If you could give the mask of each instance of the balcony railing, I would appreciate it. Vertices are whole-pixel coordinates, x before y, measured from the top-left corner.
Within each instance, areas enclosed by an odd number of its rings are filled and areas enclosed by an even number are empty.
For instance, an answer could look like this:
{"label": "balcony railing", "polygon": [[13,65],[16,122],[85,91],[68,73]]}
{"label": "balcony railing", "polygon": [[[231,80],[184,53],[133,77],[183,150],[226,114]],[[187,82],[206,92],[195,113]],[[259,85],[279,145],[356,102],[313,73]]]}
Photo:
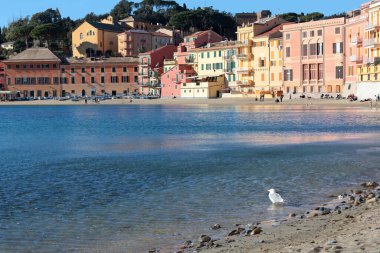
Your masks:
{"label": "balcony railing", "polygon": [[380,64],[380,57],[375,57],[371,58],[364,58],[363,61],[364,64],[373,64],[377,65]]}
{"label": "balcony railing", "polygon": [[236,71],[239,73],[243,73],[244,75],[244,73],[248,74],[248,73],[252,72],[252,68],[246,67],[240,67],[239,69],[238,67]]}
{"label": "balcony railing", "polygon": [[369,23],[365,25],[365,29],[368,30],[373,30],[378,27],[379,27],[379,25],[371,23]]}
{"label": "balcony railing", "polygon": [[351,44],[357,45],[362,43],[362,39],[359,37],[352,37],[351,40]]}
{"label": "balcony railing", "polygon": [[248,54],[238,54],[237,57],[239,59],[248,59],[249,55],[248,57]]}
{"label": "balcony railing", "polygon": [[236,69],[234,68],[230,69],[232,68],[227,68],[229,69],[224,69],[224,72],[227,73],[232,73],[236,72]]}
{"label": "balcony railing", "polygon": [[379,45],[380,45],[380,41],[379,39],[371,38],[372,39],[368,39],[364,41],[364,47],[373,47]]}

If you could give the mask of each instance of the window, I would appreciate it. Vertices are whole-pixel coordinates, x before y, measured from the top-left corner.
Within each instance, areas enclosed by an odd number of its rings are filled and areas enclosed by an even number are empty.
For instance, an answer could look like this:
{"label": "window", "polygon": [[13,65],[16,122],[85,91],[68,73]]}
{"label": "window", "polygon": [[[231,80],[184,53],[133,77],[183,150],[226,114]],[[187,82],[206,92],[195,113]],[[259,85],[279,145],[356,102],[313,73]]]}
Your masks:
{"label": "window", "polygon": [[105,83],[105,79],[103,75],[101,78],[101,83]]}
{"label": "window", "polygon": [[129,76],[122,76],[122,82],[125,83],[129,83]]}
{"label": "window", "polygon": [[312,80],[316,80],[318,78],[317,75],[317,64],[310,64],[310,79]]}
{"label": "window", "polygon": [[263,72],[261,75],[261,81],[265,81],[265,74]]}
{"label": "window", "polygon": [[311,56],[313,56],[317,55],[317,44],[310,44],[309,47],[310,52],[309,52]]}
{"label": "window", "polygon": [[104,67],[101,67],[101,73],[104,73],[105,69]]}
{"label": "window", "polygon": [[75,69],[73,68],[71,68],[71,73],[75,73]]}
{"label": "window", "polygon": [[116,67],[112,67],[112,72],[115,73],[116,71]]}
{"label": "window", "polygon": [[85,68],[81,68],[81,72],[84,73],[85,73]]}
{"label": "window", "polygon": [[303,67],[303,81],[305,81],[309,80],[309,66],[308,64],[304,64]]}
{"label": "window", "polygon": [[91,77],[91,83],[95,83],[95,77]]}
{"label": "window", "polygon": [[93,66],[91,69],[91,73],[94,73],[95,72],[95,68]]}
{"label": "window", "polygon": [[274,81],[275,77],[274,73],[271,73],[271,81]]}
{"label": "window", "polygon": [[118,83],[118,77],[116,76],[111,76],[111,83]]}
{"label": "window", "polygon": [[31,69],[33,69],[34,65],[31,64],[29,67]]}
{"label": "window", "polygon": [[210,52],[207,52],[207,58],[210,58]]}
{"label": "window", "polygon": [[282,79],[282,73],[279,73],[279,81],[282,81],[283,77]]}
{"label": "window", "polygon": [[265,58],[264,57],[260,57],[259,62],[259,67],[265,67]]}
{"label": "window", "polygon": [[82,84],[85,84],[86,82],[86,78],[84,77],[82,77]]}
{"label": "window", "polygon": [[322,64],[318,64],[318,78],[319,80],[323,80],[324,76],[324,65]]}
{"label": "window", "polygon": [[293,81],[293,70],[291,69],[285,69],[284,72],[284,81]]}
{"label": "window", "polygon": [[343,66],[336,66],[336,79],[343,79]]}
{"label": "window", "polygon": [[20,67],[20,65],[16,65],[16,69],[19,69]]}
{"label": "window", "polygon": [[302,47],[302,56],[307,56],[308,54],[308,45],[306,44],[305,43]]}
{"label": "window", "polygon": [[317,36],[322,36],[322,30],[318,30],[317,34],[319,35]]}
{"label": "window", "polygon": [[65,73],[65,68],[62,68],[61,71],[61,73]]}
{"label": "window", "polygon": [[290,57],[290,47],[286,47],[286,57]]}
{"label": "window", "polygon": [[204,53],[202,51],[201,56],[202,60],[204,57]]}
{"label": "window", "polygon": [[335,28],[335,34],[340,34],[341,30],[340,27],[336,27],[338,28]]}
{"label": "window", "polygon": [[333,43],[333,53],[336,54],[342,54],[343,52],[343,42],[338,42],[340,43]]}
{"label": "window", "polygon": [[348,69],[348,74],[349,76],[353,76],[354,75],[353,72],[353,66],[349,66]]}
{"label": "window", "polygon": [[305,30],[303,33],[303,38],[307,38],[307,32]]}
{"label": "window", "polygon": [[286,36],[286,40],[290,40],[290,33],[287,33]]}
{"label": "window", "polygon": [[314,31],[310,31],[310,37],[314,37],[315,36],[315,32]]}
{"label": "window", "polygon": [[323,43],[317,43],[317,55],[322,56],[324,52],[323,51]]}
{"label": "window", "polygon": [[127,67],[123,67],[123,72],[127,72]]}
{"label": "window", "polygon": [[71,84],[75,84],[75,77],[71,77]]}
{"label": "window", "polygon": [[82,39],[84,38],[83,33],[80,33],[80,40],[84,40]]}

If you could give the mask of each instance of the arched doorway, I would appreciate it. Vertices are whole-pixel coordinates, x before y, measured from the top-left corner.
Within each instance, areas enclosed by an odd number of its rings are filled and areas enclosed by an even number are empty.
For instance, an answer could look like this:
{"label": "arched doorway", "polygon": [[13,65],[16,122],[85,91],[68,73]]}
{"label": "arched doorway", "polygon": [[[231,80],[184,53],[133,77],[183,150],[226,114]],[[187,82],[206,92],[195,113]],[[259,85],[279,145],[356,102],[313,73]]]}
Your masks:
{"label": "arched doorway", "polygon": [[86,92],[83,88],[82,91],[82,97],[86,96]]}

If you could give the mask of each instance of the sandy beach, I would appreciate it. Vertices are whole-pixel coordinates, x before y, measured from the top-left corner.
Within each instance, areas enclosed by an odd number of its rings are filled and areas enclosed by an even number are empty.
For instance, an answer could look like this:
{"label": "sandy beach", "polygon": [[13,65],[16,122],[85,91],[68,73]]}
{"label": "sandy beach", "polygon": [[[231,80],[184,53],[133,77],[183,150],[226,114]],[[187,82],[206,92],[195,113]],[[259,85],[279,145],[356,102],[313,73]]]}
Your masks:
{"label": "sandy beach", "polygon": [[352,102],[348,100],[324,99],[301,99],[299,98],[290,100],[286,99],[281,103],[276,103],[274,99],[267,99],[263,102],[257,101],[253,98],[239,98],[205,99],[176,99],[133,99],[132,101],[129,99],[115,99],[103,100],[98,103],[89,100],[87,104],[86,104],[84,100],[76,101],[68,100],[64,101],[54,100],[45,100],[0,102],[0,106],[19,105],[31,105],[35,106],[54,105],[65,106],[72,105],[274,105],[278,106],[285,105],[294,105],[317,106],[333,106],[356,107],[369,107],[378,108],[380,107],[380,102],[362,102],[356,101]]}
{"label": "sandy beach", "polygon": [[[306,252],[310,253],[325,252],[357,252],[380,253],[380,205],[379,201],[380,195],[380,188],[370,190],[359,187],[353,190],[342,199],[335,199],[331,202],[318,206],[313,209],[301,214],[292,214],[280,221],[270,221],[252,225],[237,225],[232,231],[221,228],[225,234],[224,238],[218,239],[214,241],[212,237],[201,237],[198,242],[190,244],[189,243],[182,245],[183,252],[198,252],[217,253],[236,252],[240,253],[269,252]],[[190,245],[191,249],[186,247]]]}

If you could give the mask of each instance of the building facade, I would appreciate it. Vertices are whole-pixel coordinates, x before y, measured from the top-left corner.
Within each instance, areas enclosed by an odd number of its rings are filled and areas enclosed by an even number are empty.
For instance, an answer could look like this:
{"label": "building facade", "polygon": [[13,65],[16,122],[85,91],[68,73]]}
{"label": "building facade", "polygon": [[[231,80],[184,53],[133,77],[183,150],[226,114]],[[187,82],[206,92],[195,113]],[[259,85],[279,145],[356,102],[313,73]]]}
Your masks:
{"label": "building facade", "polygon": [[115,56],[118,52],[118,37],[117,35],[123,31],[122,27],[118,25],[110,24],[108,20],[103,20],[104,23],[86,21],[83,23],[76,29],[72,33],[72,49],[73,57],[81,58],[82,57]]}
{"label": "building facade", "polygon": [[361,68],[363,65],[364,48],[363,41],[364,43],[365,28],[368,23],[368,15],[369,3],[361,5],[360,12],[357,16],[347,19],[345,29],[346,29],[345,44],[346,45],[345,50],[345,86],[343,92],[343,97],[356,93],[357,84],[359,79],[358,78],[362,79],[362,77],[358,75],[358,68]]}
{"label": "building facade", "polygon": [[[177,98],[181,97],[181,85],[184,83],[188,83],[193,82],[193,78],[196,73],[191,65],[185,64],[174,64],[171,68],[164,72],[161,77],[161,98],[172,98],[176,97]],[[174,61],[176,60],[171,60]]]}
{"label": "building facade", "polygon": [[284,70],[284,88],[286,93],[291,94],[308,94],[313,95],[341,93],[344,83],[344,68],[345,60],[344,56],[345,24],[345,18],[332,19],[295,24],[288,25],[284,25],[283,30]]}
{"label": "building facade", "polygon": [[110,94],[108,95],[127,94],[137,92],[138,88],[138,59],[130,57],[120,58],[106,58],[101,60],[97,60],[92,58],[78,59],[73,58],[62,60],[55,55],[47,48],[31,48],[22,52],[9,60],[4,61],[5,67],[5,73],[6,89],[12,92],[16,92],[21,97],[54,97],[77,96],[88,96]]}
{"label": "building facade", "polygon": [[175,45],[167,45],[160,48],[144,53],[139,53],[139,75],[138,79],[139,85],[139,92],[142,94],[160,95],[161,83],[161,76],[164,71],[164,63],[166,59],[173,59],[173,55],[177,48]]}

